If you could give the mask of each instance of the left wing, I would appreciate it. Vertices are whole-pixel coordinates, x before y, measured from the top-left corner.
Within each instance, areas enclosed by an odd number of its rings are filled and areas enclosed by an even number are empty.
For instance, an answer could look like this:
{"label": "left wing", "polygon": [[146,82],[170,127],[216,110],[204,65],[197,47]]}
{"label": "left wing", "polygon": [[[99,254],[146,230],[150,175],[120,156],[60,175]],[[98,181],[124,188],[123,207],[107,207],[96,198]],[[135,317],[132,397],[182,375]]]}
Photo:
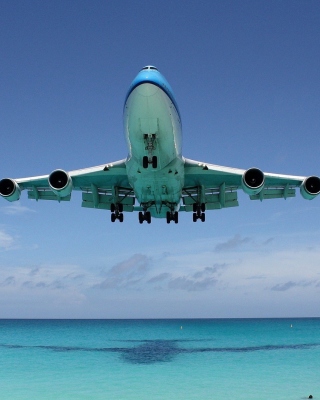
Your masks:
{"label": "left wing", "polygon": [[59,169],[54,171],[49,175],[18,179],[2,179],[0,182],[0,195],[9,201],[14,201],[19,199],[22,190],[28,190],[28,199],[43,200],[70,201],[72,190],[82,191],[82,206],[85,207],[103,209],[111,209],[113,204],[122,204],[121,208],[125,211],[133,211],[134,202],[135,198],[127,177],[125,159],[115,162],[94,167],[66,172]]}
{"label": "left wing", "polygon": [[306,199],[312,199],[320,193],[320,178],[315,176],[307,177],[264,173],[260,170],[256,168],[245,170],[209,164],[188,159],[184,159],[185,163],[185,179],[183,191],[183,202],[185,211],[196,211],[196,206],[203,205],[203,210],[220,209],[220,208],[238,206],[237,194],[237,190],[241,189],[250,196],[250,200],[260,200],[276,198],[286,198],[295,196],[295,188],[300,187],[301,194]]}

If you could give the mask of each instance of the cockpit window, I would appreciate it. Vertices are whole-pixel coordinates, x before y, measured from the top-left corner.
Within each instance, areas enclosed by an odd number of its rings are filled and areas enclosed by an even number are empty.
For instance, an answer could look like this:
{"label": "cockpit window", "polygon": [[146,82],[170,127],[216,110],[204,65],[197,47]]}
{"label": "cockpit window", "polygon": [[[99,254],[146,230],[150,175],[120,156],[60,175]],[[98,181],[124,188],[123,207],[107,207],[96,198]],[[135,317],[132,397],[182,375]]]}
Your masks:
{"label": "cockpit window", "polygon": [[143,70],[158,70],[156,67],[152,66],[145,66],[145,67],[141,69]]}

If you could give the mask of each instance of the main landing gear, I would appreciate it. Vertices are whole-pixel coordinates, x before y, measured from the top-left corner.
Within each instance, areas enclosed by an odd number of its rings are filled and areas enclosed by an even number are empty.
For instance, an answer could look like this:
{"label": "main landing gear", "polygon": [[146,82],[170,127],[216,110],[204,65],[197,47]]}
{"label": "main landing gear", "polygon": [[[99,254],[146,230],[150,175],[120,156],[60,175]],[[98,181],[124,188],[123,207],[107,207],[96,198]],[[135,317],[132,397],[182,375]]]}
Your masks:
{"label": "main landing gear", "polygon": [[119,203],[116,204],[112,203],[110,208],[111,212],[111,222],[115,222],[117,218],[122,224],[124,218],[123,213],[123,204]]}
{"label": "main landing gear", "polygon": [[149,160],[149,157],[148,156],[144,156],[143,159],[143,168],[148,168],[148,165],[151,164],[152,164],[152,168],[156,169],[158,164],[157,156],[152,156]]}
{"label": "main landing gear", "polygon": [[140,210],[139,215],[139,223],[142,224],[145,220],[149,225],[151,222],[151,215],[150,211],[141,212]]}
{"label": "main landing gear", "polygon": [[168,224],[172,221],[174,221],[177,225],[178,221],[178,213],[177,211],[173,212],[168,211],[166,214],[166,219]]}
{"label": "main landing gear", "polygon": [[195,222],[199,219],[203,222],[205,222],[205,203],[197,204],[199,203],[194,203],[193,206],[193,222]]}

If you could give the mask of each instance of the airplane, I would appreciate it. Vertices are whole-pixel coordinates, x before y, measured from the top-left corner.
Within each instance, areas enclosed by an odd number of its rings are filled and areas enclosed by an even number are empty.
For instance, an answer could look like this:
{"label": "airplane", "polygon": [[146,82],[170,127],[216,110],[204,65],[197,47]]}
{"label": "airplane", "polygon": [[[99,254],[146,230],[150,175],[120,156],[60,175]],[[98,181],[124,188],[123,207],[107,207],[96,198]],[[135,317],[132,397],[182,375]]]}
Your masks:
{"label": "airplane", "polygon": [[205,211],[238,206],[237,192],[240,188],[253,200],[281,198],[287,199],[295,196],[295,188],[299,187],[303,198],[311,200],[320,194],[320,178],[316,176],[306,177],[265,173],[256,167],[246,170],[216,165],[184,158],[182,154],[182,128],[180,112],[171,87],[163,75],[153,66],[146,66],[140,71],[131,84],[125,98],[123,113],[124,131],[128,148],[128,155],[126,159],[93,167],[66,172],[62,169],[56,169],[48,175],[17,179],[4,178],[0,182],[0,195],[10,202],[19,200],[22,190],[27,190],[29,199],[44,200],[69,201],[73,190],[82,191],[82,207],[110,210],[112,223],[118,220],[123,223],[124,213],[137,211],[140,224],[144,222],[151,223],[151,218],[165,218],[168,224],[172,221],[177,224],[179,212],[192,212],[193,221],[205,221]]}

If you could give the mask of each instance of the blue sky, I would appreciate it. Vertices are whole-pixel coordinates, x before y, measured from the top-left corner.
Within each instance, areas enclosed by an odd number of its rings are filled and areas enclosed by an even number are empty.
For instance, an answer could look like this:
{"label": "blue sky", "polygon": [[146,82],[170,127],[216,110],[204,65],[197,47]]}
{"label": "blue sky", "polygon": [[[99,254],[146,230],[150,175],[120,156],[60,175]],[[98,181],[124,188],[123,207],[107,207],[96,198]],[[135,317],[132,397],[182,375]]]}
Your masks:
{"label": "blue sky", "polygon": [[[3,1],[0,6],[0,133],[1,141],[0,176],[16,178],[46,174],[57,168],[70,170],[97,165],[125,158],[127,152],[122,126],[122,106],[129,84],[144,65],[155,64],[173,87],[182,117],[183,127],[183,154],[192,159],[241,168],[258,167],[267,172],[301,175],[319,175],[320,89],[320,3],[316,1],[161,1]],[[28,201],[25,192],[18,203],[0,202],[0,317],[47,318],[262,317],[320,316],[320,230],[319,226],[320,200],[304,201],[298,191],[295,199],[251,202],[245,194],[239,194],[240,207],[207,212],[206,223],[193,223],[191,213],[181,213],[178,225],[167,225],[165,220],[153,220],[151,225],[139,225],[137,215],[126,214],[124,223],[111,223],[109,212],[81,208],[81,196],[75,192],[70,203],[40,202]]]}

